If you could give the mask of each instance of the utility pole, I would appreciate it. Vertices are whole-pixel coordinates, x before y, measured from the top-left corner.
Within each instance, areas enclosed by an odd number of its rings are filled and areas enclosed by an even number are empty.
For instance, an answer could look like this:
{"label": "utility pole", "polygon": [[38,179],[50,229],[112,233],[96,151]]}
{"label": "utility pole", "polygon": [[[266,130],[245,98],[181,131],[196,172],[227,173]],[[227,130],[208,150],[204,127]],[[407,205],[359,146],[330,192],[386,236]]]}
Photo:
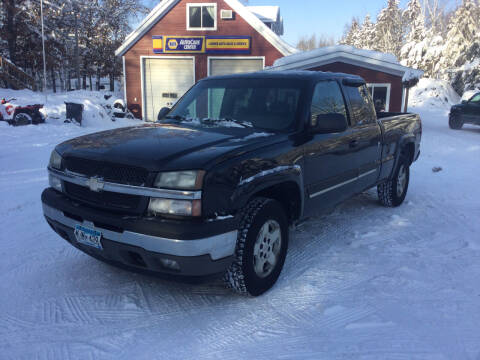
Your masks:
{"label": "utility pole", "polygon": [[42,39],[42,43],[43,63],[44,83],[44,92],[48,91],[47,90],[47,83],[46,68],[46,64],[45,45],[44,26],[43,7],[43,0],[41,0],[40,5],[41,3],[41,25]]}
{"label": "utility pole", "polygon": [[78,13],[76,5],[75,6],[74,10],[74,14],[75,40],[75,61],[76,81],[76,90],[80,90],[80,81],[79,60],[79,50],[78,29]]}

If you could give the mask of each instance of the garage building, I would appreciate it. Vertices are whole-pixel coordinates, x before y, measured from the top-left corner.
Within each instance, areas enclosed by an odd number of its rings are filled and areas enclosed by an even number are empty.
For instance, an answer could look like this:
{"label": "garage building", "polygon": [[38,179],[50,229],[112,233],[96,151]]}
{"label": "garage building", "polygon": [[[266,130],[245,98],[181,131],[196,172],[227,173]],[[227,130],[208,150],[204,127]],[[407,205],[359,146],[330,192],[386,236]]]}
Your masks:
{"label": "garage building", "polygon": [[345,45],[336,45],[295,54],[276,60],[271,70],[305,70],[339,72],[358,75],[364,78],[378,109],[394,112],[406,111],[408,103],[408,88],[415,84],[417,79],[423,75],[422,71],[409,68],[401,65],[394,55],[373,51],[360,49]]}
{"label": "garage building", "polygon": [[197,81],[207,76],[256,71],[272,65],[276,59],[293,54],[296,50],[281,39],[279,35],[283,34],[283,21],[280,15],[280,9],[275,6],[262,6],[246,7],[237,0],[208,0],[204,2],[197,0],[162,0],[129,36],[115,54],[122,57],[124,79],[125,99],[128,107],[136,117],[149,121],[154,121],[160,109],[165,106],[171,106]]}

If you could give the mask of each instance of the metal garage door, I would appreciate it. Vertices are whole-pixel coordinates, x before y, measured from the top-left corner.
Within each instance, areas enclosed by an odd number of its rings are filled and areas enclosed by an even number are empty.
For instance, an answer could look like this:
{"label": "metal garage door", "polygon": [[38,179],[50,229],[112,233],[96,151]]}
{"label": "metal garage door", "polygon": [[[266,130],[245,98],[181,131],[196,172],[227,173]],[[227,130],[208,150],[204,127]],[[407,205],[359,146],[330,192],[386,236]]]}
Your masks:
{"label": "metal garage door", "polygon": [[209,76],[232,74],[237,73],[242,73],[259,71],[264,69],[264,58],[236,59],[232,59],[210,58],[209,61]]}
{"label": "metal garage door", "polygon": [[143,80],[144,92],[144,120],[149,121],[156,121],[159,110],[163,107],[170,107],[195,83],[194,68],[194,58],[168,58],[147,58],[143,59],[143,72],[144,76]]}

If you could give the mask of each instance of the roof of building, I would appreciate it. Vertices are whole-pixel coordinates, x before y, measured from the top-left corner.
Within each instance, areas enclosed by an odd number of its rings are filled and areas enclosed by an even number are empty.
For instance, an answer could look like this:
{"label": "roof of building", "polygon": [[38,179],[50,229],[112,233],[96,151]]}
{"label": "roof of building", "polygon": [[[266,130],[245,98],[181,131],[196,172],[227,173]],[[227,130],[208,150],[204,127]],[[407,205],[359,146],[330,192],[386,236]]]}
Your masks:
{"label": "roof of building", "polygon": [[278,6],[246,6],[246,8],[254,14],[262,21],[271,22],[275,22],[278,20],[280,11],[280,7]]}
{"label": "roof of building", "polygon": [[[297,52],[298,50],[288,44],[270,29],[255,15],[237,0],[224,0],[227,5],[228,5],[251,26],[259,33],[281,53],[286,56]],[[122,56],[141,38],[181,0],[163,0],[148,14],[134,31],[128,35],[122,45],[116,50],[115,55],[118,56]]]}
{"label": "roof of building", "polygon": [[346,45],[336,45],[293,54],[276,60],[270,69],[275,70],[304,69],[309,69],[331,63],[336,62],[341,62],[353,65],[364,67],[402,77],[404,82],[406,81],[423,76],[423,71],[406,67],[400,64],[394,55],[370,50],[360,49]]}

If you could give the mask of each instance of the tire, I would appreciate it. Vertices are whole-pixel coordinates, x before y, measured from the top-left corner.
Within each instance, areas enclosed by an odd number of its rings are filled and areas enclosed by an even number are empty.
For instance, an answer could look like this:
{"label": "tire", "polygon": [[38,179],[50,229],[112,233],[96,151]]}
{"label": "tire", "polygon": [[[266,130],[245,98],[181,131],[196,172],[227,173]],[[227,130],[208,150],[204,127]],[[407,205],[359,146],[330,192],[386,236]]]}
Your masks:
{"label": "tire", "polygon": [[400,157],[398,165],[396,169],[393,177],[385,182],[377,186],[377,191],[379,200],[381,204],[387,207],[396,207],[402,204],[406,196],[408,190],[409,180],[409,168],[410,164],[406,157],[402,154]]}
{"label": "tire", "polygon": [[277,280],[283,267],[288,247],[288,220],[284,208],[278,201],[266,198],[255,198],[246,205],[242,212],[242,216],[238,234],[237,243],[233,262],[226,272],[224,277],[227,287],[231,288],[238,293],[253,296],[259,296],[271,288]]}
{"label": "tire", "polygon": [[33,120],[31,116],[27,113],[23,112],[20,112],[14,115],[13,123],[15,126],[28,125],[32,124],[33,122]]}
{"label": "tire", "polygon": [[456,114],[455,115],[451,115],[449,118],[449,127],[454,130],[460,130],[463,126],[463,120],[462,120],[460,115]]}

